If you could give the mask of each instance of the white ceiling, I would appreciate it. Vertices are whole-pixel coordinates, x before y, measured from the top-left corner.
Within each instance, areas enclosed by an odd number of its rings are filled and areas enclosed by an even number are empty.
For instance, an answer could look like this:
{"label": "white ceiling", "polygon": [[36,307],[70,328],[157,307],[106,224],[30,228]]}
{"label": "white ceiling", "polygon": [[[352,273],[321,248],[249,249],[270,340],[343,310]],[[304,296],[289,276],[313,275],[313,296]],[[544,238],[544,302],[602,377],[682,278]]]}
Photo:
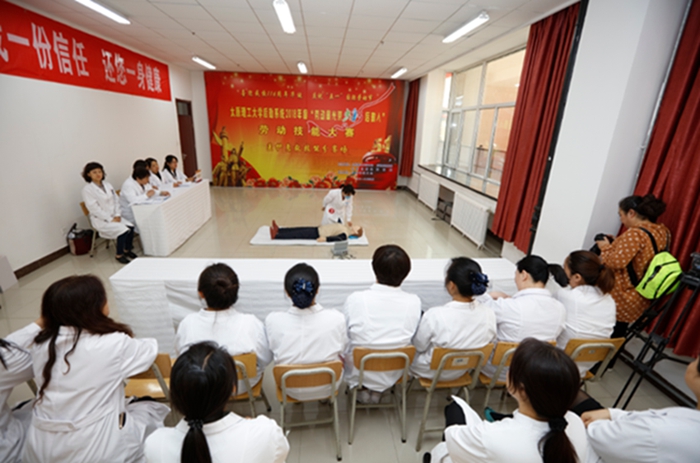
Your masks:
{"label": "white ceiling", "polygon": [[[412,80],[461,56],[563,8],[577,0],[288,0],[297,30],[294,35],[283,33],[270,0],[96,0],[130,19],[131,25],[120,25],[71,0],[25,0],[17,3],[33,7],[54,17],[130,47],[172,65],[199,70],[203,69],[190,60],[195,54],[216,65],[219,70],[298,74],[296,63],[304,60],[312,75],[387,78],[402,66],[409,69],[402,79]],[[485,9],[492,19],[473,33],[451,44],[440,42],[445,36],[476,16]]]}

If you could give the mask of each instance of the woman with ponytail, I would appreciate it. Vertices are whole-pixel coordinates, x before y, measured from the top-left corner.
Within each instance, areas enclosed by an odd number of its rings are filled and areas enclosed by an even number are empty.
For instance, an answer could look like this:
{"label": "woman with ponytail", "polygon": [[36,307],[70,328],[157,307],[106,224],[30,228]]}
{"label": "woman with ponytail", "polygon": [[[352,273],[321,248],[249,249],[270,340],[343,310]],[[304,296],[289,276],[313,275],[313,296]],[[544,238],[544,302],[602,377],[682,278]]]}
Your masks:
{"label": "woman with ponytail", "polygon": [[283,463],[289,451],[289,445],[280,427],[268,417],[260,416],[254,419],[246,419],[232,412],[225,412],[225,407],[232,393],[236,392],[237,375],[235,365],[228,351],[212,342],[201,342],[192,345],[178,357],[171,372],[170,385],[172,406],[185,417],[173,428],[163,428],[156,431],[147,439],[145,448],[146,462],[151,463],[215,463],[234,462],[257,463]]}
{"label": "woman with ponytail", "polygon": [[[230,355],[236,355],[254,352],[257,357],[257,375],[250,378],[251,388],[261,380],[265,367],[272,361],[272,353],[269,348],[263,323],[256,316],[240,312],[233,307],[238,299],[239,281],[233,269],[222,263],[217,263],[207,267],[200,275],[198,283],[198,295],[206,304],[206,308],[185,317],[179,325],[177,332],[175,346],[177,352],[182,353],[189,345],[202,341],[213,341],[226,349]],[[237,388],[239,393],[246,392],[245,384],[241,378]]]}
{"label": "woman with ponytail", "polygon": [[[568,411],[579,391],[580,377],[576,365],[563,351],[544,342],[529,338],[522,341],[513,356],[507,383],[508,392],[517,400],[518,406],[512,417],[491,423],[485,421],[465,402],[458,399],[446,409],[446,416],[459,415],[460,425],[448,426],[445,431],[445,443],[438,445],[432,452],[432,462],[477,463],[483,462],[498,463],[586,463],[591,452],[583,422],[575,413]],[[450,455],[447,460],[440,460],[446,453]]]}
{"label": "woman with ponytail", "polygon": [[41,306],[41,318],[13,335],[34,338],[29,347],[32,358],[35,379],[39,390],[33,411],[32,424],[29,428],[22,461],[26,463],[55,462],[133,462],[143,460],[143,443],[148,433],[163,425],[163,420],[170,410],[167,406],[151,401],[128,402],[124,397],[124,383],[127,378],[147,370],[156,358],[158,347],[155,339],[134,339],[130,327],[111,320],[104,287],[97,277],[89,275],[67,277],[52,284],[43,295]]}
{"label": "woman with ponytail", "polygon": [[[342,360],[341,355],[347,344],[347,336],[344,315],[335,309],[325,309],[315,301],[320,284],[318,275],[314,268],[303,262],[292,267],[285,276],[284,286],[286,295],[291,298],[293,305],[287,312],[272,312],[266,317],[265,326],[268,340],[276,364],[291,364],[302,365]],[[328,398],[332,394],[329,386],[298,389],[292,388],[288,389],[289,395],[298,400],[320,400]],[[337,378],[338,385],[343,378]]]}
{"label": "woman with ponytail", "polygon": [[634,195],[622,199],[619,203],[618,215],[623,226],[628,229],[612,242],[606,237],[596,242],[600,250],[602,262],[609,268],[613,270],[615,282],[611,294],[616,303],[617,319],[613,337],[622,337],[626,335],[629,324],[633,322],[649,307],[650,301],[642,296],[635,288],[644,275],[655,254],[670,247],[671,233],[665,225],[656,223],[658,218],[666,210],[666,204],[654,196],[649,194],[643,197]]}
{"label": "woman with ponytail", "polygon": [[[497,341],[519,342],[526,338],[531,337],[543,341],[555,341],[565,328],[566,311],[562,303],[555,299],[551,292],[545,288],[550,276],[562,287],[567,285],[568,280],[564,270],[561,266],[554,264],[548,264],[542,257],[531,255],[520,260],[516,265],[515,281],[518,291],[511,298],[500,292],[492,292],[480,297],[479,301],[489,305],[495,311],[497,323]],[[494,375],[497,367],[490,363],[486,363],[481,372],[490,377]],[[498,381],[506,381],[506,369],[504,369]]]}
{"label": "woman with ponytail", "polygon": [[[496,316],[491,308],[475,300],[475,297],[485,293],[488,285],[488,277],[482,273],[479,264],[473,260],[465,257],[453,258],[446,272],[445,287],[453,300],[443,306],[431,308],[424,313],[412,342],[417,351],[411,370],[414,375],[424,378],[433,378],[436,372],[430,368],[433,351],[435,347],[455,349],[464,349],[479,348],[494,340],[496,333]],[[447,370],[442,373],[440,380],[445,381],[453,380],[462,376],[467,370]]]}
{"label": "woman with ponytail", "polygon": [[[612,270],[603,264],[599,257],[592,252],[580,250],[570,253],[564,263],[564,269],[569,280],[569,286],[558,291],[555,296],[564,306],[566,310],[566,324],[565,329],[557,339],[557,346],[563,350],[570,339],[596,339],[609,338],[614,328],[616,311],[615,302],[610,294],[614,284],[615,278]],[[582,375],[593,366],[593,363],[579,363],[579,369]]]}

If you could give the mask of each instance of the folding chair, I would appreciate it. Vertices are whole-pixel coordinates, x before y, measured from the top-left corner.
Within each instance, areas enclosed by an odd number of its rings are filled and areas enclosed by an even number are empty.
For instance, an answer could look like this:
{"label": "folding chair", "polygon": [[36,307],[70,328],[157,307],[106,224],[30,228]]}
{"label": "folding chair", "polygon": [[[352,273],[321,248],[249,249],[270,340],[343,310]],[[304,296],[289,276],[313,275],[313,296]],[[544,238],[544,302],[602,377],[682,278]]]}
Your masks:
{"label": "folding chair", "polygon": [[484,385],[485,385],[487,390],[484,402],[484,407],[487,407],[492,390],[496,387],[505,387],[506,385],[505,381],[500,381],[499,379],[503,370],[510,366],[512,356],[519,344],[518,342],[507,342],[501,341],[496,344],[492,359],[489,362],[497,367],[493,377],[490,378],[481,372],[479,378],[479,382]]}
{"label": "folding chair", "polygon": [[251,387],[250,378],[257,376],[257,356],[254,352],[233,356],[237,371],[238,378],[243,381],[246,387],[246,392],[237,391],[237,395],[231,397],[230,401],[237,401],[248,400],[252,417],[256,418],[255,405],[255,401],[262,399],[265,404],[267,411],[271,411],[270,405],[262,387],[263,382],[262,377],[257,384]]}
{"label": "folding chair", "polygon": [[[407,346],[401,348],[389,350],[380,350],[358,347],[353,350],[353,360],[355,368],[359,368],[359,381],[357,386],[351,389],[352,394],[349,394],[350,422],[348,443],[352,444],[354,433],[354,428],[356,409],[390,408],[396,407],[401,422],[401,442],[406,443],[406,403],[407,387],[409,376],[409,368],[415,355],[415,346]],[[397,396],[393,393],[394,403],[382,404],[357,404],[357,391],[362,388],[365,372],[384,372],[403,369],[401,378],[392,386],[392,394],[395,390],[396,384],[401,384],[401,402],[400,405]]]}
{"label": "folding chair", "polygon": [[125,397],[135,396],[138,397],[149,396],[158,401],[170,403],[170,394],[169,385],[172,366],[172,361],[168,353],[159,353],[156,358],[150,369],[144,372],[129,378],[125,387]]}
{"label": "folding chair", "polygon": [[[482,373],[479,376],[479,382],[487,387],[487,391],[484,402],[484,407],[488,407],[488,403],[492,390],[496,387],[503,387],[502,401],[505,396],[505,390],[506,382],[499,379],[504,369],[509,367],[514,353],[520,342],[511,342],[499,341],[496,345],[494,350],[493,357],[490,361],[491,364],[497,366],[495,373],[491,378]],[[556,341],[548,341],[549,344],[556,345]]]}
{"label": "folding chair", "polygon": [[[342,373],[343,365],[341,361],[337,360],[332,362],[304,365],[277,365],[273,368],[273,372],[276,384],[277,398],[280,403],[280,421],[283,431],[287,428],[310,425],[333,423],[336,440],[336,456],[338,461],[342,460],[340,441],[338,412],[337,405],[337,395],[338,391],[336,383]],[[290,397],[287,392],[287,388],[303,388],[321,386],[328,385],[332,388],[328,399],[333,409],[333,417],[325,420],[315,420],[291,423],[285,422],[285,410],[288,403],[304,402]]]}
{"label": "folding chair", "polygon": [[[84,202],[81,202],[80,205],[84,215],[88,218],[88,222],[93,233],[91,246],[90,253],[90,257],[93,258],[95,248],[97,247],[96,243],[99,236],[98,232],[93,226],[89,217],[89,211],[86,206]],[[106,248],[109,249],[110,242],[114,242],[116,248],[116,244],[115,240],[104,238],[104,240],[106,243]]]}
{"label": "folding chair", "polygon": [[[464,350],[459,350],[435,347],[432,355],[430,368],[437,371],[432,379],[418,377],[420,385],[428,391],[415,451],[420,451],[423,437],[425,432],[442,431],[444,427],[434,428],[426,428],[426,423],[433,392],[437,389],[448,389],[457,388],[463,391],[465,400],[469,403],[469,389],[473,389],[476,384],[475,379],[479,377],[481,369],[488,359],[493,349],[493,344],[490,343],[480,348]],[[463,376],[454,380],[443,381],[439,380],[444,370],[466,370]],[[473,371],[473,375],[468,372]]]}
{"label": "folding chair", "polygon": [[565,353],[571,357],[576,362],[602,362],[595,375],[588,370],[582,379],[584,390],[586,390],[586,384],[588,381],[595,382],[600,380],[607,367],[608,364],[623,344],[626,339],[621,337],[612,339],[570,339],[565,348]]}

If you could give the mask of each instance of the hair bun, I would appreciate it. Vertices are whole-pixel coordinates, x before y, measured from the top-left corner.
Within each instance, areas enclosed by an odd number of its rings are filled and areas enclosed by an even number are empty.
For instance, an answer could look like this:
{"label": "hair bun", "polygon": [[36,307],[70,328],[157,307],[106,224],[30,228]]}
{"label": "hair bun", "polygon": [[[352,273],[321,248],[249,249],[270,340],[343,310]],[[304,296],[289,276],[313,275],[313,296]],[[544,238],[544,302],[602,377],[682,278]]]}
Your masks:
{"label": "hair bun", "polygon": [[314,294],[314,286],[312,282],[305,279],[301,278],[294,282],[293,289],[295,293],[299,293]]}
{"label": "hair bun", "polygon": [[471,285],[472,293],[477,296],[484,294],[487,290],[489,282],[488,276],[482,273],[478,272],[471,273],[471,281],[472,281]]}

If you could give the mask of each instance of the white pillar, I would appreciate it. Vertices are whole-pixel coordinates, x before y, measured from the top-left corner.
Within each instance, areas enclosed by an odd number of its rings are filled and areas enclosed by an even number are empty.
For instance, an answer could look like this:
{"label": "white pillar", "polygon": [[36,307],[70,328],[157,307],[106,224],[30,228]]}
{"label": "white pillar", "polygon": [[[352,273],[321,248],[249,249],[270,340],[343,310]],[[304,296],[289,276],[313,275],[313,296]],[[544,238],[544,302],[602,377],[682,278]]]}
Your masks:
{"label": "white pillar", "polygon": [[655,105],[671,56],[688,0],[590,0],[586,16],[554,159],[533,251],[550,262],[561,262],[573,250],[589,248],[593,243],[593,237],[600,232],[615,234],[620,225],[617,215],[617,202],[632,193],[642,155],[642,147]]}

